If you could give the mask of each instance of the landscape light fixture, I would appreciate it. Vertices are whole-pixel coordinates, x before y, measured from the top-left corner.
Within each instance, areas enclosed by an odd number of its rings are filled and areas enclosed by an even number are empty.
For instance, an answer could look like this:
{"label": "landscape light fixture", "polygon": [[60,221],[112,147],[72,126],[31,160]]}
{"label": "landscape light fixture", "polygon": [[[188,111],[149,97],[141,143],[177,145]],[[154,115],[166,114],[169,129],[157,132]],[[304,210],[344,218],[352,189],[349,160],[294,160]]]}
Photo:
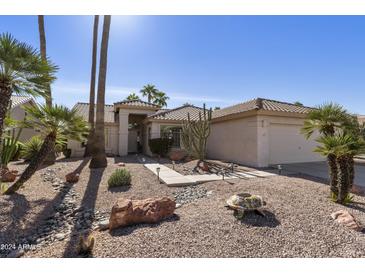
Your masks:
{"label": "landscape light fixture", "polygon": [[156,170],[158,178],[159,183],[160,181],[160,176],[159,175],[160,171],[160,167],[157,167]]}
{"label": "landscape light fixture", "polygon": [[282,171],[282,165],[278,165],[277,167],[278,171],[278,174],[281,175]]}
{"label": "landscape light fixture", "polygon": [[175,161],[172,161],[173,169],[174,171],[175,169]]}

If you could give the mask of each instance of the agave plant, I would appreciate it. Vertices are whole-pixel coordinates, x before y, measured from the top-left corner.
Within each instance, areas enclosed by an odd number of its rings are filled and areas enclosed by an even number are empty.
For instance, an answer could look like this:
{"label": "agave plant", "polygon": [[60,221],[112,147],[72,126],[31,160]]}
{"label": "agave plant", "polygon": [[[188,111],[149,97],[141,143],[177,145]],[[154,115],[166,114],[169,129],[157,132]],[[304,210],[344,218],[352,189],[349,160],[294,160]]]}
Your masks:
{"label": "agave plant", "polygon": [[17,181],[5,191],[5,194],[11,194],[17,191],[25,182],[31,178],[31,177],[42,164],[46,158],[50,150],[54,149],[56,143],[57,137],[61,136],[70,139],[81,141],[85,138],[88,132],[87,122],[82,117],[78,116],[76,110],[70,110],[66,107],[57,105],[52,106],[42,105],[37,106],[25,107],[28,114],[28,119],[22,123],[27,127],[36,129],[40,131],[42,138],[44,138],[42,145],[36,156],[32,158],[28,166]]}

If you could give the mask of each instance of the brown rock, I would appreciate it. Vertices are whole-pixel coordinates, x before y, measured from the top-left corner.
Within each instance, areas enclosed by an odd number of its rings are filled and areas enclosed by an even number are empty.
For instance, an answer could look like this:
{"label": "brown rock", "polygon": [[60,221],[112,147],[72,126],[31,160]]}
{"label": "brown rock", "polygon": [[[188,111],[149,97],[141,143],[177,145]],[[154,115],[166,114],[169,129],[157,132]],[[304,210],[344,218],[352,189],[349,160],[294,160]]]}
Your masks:
{"label": "brown rock", "polygon": [[65,177],[66,181],[69,183],[75,183],[79,181],[79,175],[80,177],[79,173],[76,173],[72,172],[68,174]]}
{"label": "brown rock", "polygon": [[4,182],[14,182],[16,178],[17,174],[11,171],[7,171],[3,172],[3,173],[1,177],[1,181]]}
{"label": "brown rock", "polygon": [[169,155],[170,160],[175,161],[179,161],[183,160],[186,156],[186,152],[183,150],[173,150],[175,151],[171,151]]}
{"label": "brown rock", "polygon": [[340,210],[331,214],[331,217],[339,223],[347,227],[356,231],[362,231],[363,229],[363,227],[361,225],[355,218],[352,214],[345,210]]}
{"label": "brown rock", "polygon": [[109,221],[109,229],[111,230],[118,227],[122,227],[127,226],[132,224],[145,223],[156,223],[165,218],[172,216],[174,212],[175,208],[175,202],[169,198],[165,197],[161,198],[151,198],[143,200],[133,200],[120,198],[112,208],[111,215]]}

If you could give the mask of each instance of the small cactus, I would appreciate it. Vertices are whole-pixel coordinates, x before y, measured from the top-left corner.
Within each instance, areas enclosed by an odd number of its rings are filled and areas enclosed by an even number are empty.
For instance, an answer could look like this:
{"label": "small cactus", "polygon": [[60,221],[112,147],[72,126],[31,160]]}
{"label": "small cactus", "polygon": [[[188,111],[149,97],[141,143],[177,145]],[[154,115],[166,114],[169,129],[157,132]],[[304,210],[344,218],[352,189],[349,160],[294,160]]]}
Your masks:
{"label": "small cactus", "polygon": [[79,242],[77,248],[77,253],[80,255],[87,256],[92,254],[93,249],[95,242],[95,238],[91,234],[85,237],[83,236],[80,236]]}

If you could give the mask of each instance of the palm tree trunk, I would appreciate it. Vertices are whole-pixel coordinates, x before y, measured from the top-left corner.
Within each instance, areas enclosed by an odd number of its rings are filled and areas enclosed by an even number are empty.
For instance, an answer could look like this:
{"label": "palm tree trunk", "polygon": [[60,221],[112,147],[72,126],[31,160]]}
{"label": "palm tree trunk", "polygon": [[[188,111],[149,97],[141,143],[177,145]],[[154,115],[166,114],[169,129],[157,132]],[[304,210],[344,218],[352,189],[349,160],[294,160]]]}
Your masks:
{"label": "palm tree trunk", "polygon": [[94,145],[93,143],[95,127],[95,119],[94,115],[95,109],[95,86],[96,70],[97,48],[98,32],[99,16],[95,15],[94,19],[93,38],[92,56],[91,79],[90,85],[89,106],[89,115],[88,120],[90,127],[90,132],[88,136],[87,143],[85,150],[84,156],[86,157],[90,156]]}
{"label": "palm tree trunk", "polygon": [[348,191],[349,182],[348,163],[348,157],[349,156],[345,155],[337,158],[338,178],[338,195],[337,202],[341,204],[343,204],[349,192]]}
{"label": "palm tree trunk", "polygon": [[[40,40],[40,51],[42,60],[46,61],[47,59],[46,46],[46,40],[44,24],[44,16],[42,15],[38,15],[38,25]],[[55,148],[52,148],[49,152],[46,159],[45,158],[45,163],[51,165],[49,164],[54,164],[56,160],[56,155]],[[46,105],[50,107],[52,106],[52,96],[51,89],[50,85],[48,85],[46,91],[46,98],[45,96]]]}
{"label": "palm tree trunk", "polygon": [[[40,39],[40,51],[42,59],[46,61],[47,60],[46,47],[46,41],[44,23],[44,16],[42,15],[38,15],[38,24]],[[52,100],[51,89],[50,84],[47,89],[47,95],[45,99],[46,101],[46,105],[48,106],[52,106]]]}
{"label": "palm tree trunk", "polygon": [[336,157],[334,154],[330,154],[327,156],[327,160],[329,168],[330,185],[330,189],[333,196],[337,198],[338,194],[338,170],[336,161]]}
{"label": "palm tree trunk", "polygon": [[50,134],[46,136],[43,143],[41,148],[36,157],[33,158],[27,167],[18,180],[5,191],[4,194],[9,195],[15,193],[25,182],[31,178],[31,177],[38,169],[43,163],[47,157],[49,153],[50,150],[54,149],[55,146],[56,136],[54,133],[50,133]]}
{"label": "palm tree trunk", "polygon": [[355,173],[355,167],[354,169],[355,164],[353,156],[350,156],[348,160],[348,166],[349,182],[348,191],[351,192],[354,183]]}
{"label": "palm tree trunk", "polygon": [[105,130],[104,119],[105,97],[106,74],[107,72],[107,56],[109,35],[111,19],[111,15],[105,15],[104,18],[102,38],[100,56],[100,62],[98,84],[97,100],[96,119],[95,131],[94,140],[95,144],[92,153],[92,158],[89,167],[92,168],[102,168],[107,166],[107,161],[105,151]]}
{"label": "palm tree trunk", "polygon": [[[7,111],[10,103],[12,91],[11,90],[6,83],[4,83],[0,82],[0,151],[2,147],[2,136],[4,128],[4,123]],[[1,154],[1,150],[0,152]]]}

